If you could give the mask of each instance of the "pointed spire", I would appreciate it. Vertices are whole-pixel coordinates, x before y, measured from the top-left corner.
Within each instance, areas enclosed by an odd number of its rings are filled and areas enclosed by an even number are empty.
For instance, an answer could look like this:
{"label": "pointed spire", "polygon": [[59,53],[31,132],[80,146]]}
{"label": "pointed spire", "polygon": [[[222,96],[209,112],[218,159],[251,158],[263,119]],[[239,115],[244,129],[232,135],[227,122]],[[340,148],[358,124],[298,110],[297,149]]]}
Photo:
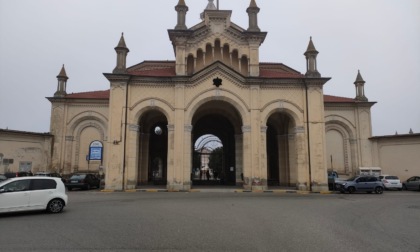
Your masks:
{"label": "pointed spire", "polygon": [[396,130],[395,135],[398,135],[398,132]]}
{"label": "pointed spire", "polygon": [[207,5],[205,10],[217,10],[217,8],[214,3],[214,0],[209,0],[208,4]]}
{"label": "pointed spire", "polygon": [[357,75],[356,80],[354,83],[356,87],[356,98],[354,99],[361,101],[368,101],[367,97],[365,96],[365,92],[364,88],[365,82],[362,77],[360,73],[360,70],[358,70],[358,74]]}
{"label": "pointed spire", "polygon": [[361,82],[365,83],[365,82],[362,77],[360,73],[360,70],[358,70],[358,74],[356,78],[355,83],[360,83]]}
{"label": "pointed spire", "polygon": [[306,77],[319,78],[321,77],[321,74],[318,72],[317,67],[317,56],[319,52],[316,50],[314,44],[312,40],[312,37],[310,37],[310,39],[306,52],[303,54],[306,56],[307,66],[307,71],[305,75]]}
{"label": "pointed spire", "polygon": [[177,24],[174,29],[177,30],[187,30],[186,21],[186,13],[187,13],[189,9],[184,0],[179,0],[178,4],[175,7],[176,12],[177,10]]}
{"label": "pointed spire", "polygon": [[68,78],[65,70],[64,63],[63,65],[60,72],[59,73],[57,77],[58,78],[65,78],[67,80]]}
{"label": "pointed spire", "polygon": [[255,0],[251,0],[250,5],[247,9],[248,17],[249,15],[249,26],[248,31],[253,32],[259,32],[261,31],[259,27],[258,26],[258,18],[257,16],[260,10],[260,9],[257,5]]}
{"label": "pointed spire", "polygon": [[205,15],[204,12],[208,10],[218,10],[218,5],[217,8],[214,4],[214,0],[209,0],[207,5],[203,12],[200,14],[200,18],[203,20],[205,19]]}
{"label": "pointed spire", "polygon": [[122,33],[120,40],[116,48],[123,48],[128,49],[125,42],[124,37],[124,33]]}
{"label": "pointed spire", "polygon": [[250,6],[248,7],[253,7],[258,8],[258,7],[255,0],[251,0]]}
{"label": "pointed spire", "polygon": [[129,51],[129,50],[126,45],[124,38],[124,33],[122,33],[121,37],[117,46],[117,47],[114,48],[117,54],[117,64],[113,71],[113,73],[117,74],[126,73],[126,58]]}
{"label": "pointed spire", "polygon": [[409,134],[414,134],[413,130],[410,128]]}
{"label": "pointed spire", "polygon": [[67,93],[66,92],[66,88],[68,77],[65,70],[64,63],[57,77],[58,83],[56,92],[54,93],[54,97],[65,97]]}
{"label": "pointed spire", "polygon": [[311,35],[310,39],[307,49],[305,53],[312,53],[312,52],[317,54],[319,53],[316,49],[312,40],[312,36]]}

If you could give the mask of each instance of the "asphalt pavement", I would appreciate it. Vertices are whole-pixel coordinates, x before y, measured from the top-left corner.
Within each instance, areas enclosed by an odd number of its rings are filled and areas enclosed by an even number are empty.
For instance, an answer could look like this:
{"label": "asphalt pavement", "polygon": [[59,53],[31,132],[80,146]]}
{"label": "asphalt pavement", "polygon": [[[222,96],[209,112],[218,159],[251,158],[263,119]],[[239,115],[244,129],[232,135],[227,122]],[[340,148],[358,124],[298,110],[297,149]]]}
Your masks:
{"label": "asphalt pavement", "polygon": [[16,251],[347,251],[420,251],[419,229],[420,225],[420,192],[386,192],[380,195],[372,194],[313,194],[283,193],[207,191],[203,192],[103,192],[96,190],[89,191],[69,191],[69,204],[61,214],[51,214],[36,212],[0,215],[0,248],[1,252]]}

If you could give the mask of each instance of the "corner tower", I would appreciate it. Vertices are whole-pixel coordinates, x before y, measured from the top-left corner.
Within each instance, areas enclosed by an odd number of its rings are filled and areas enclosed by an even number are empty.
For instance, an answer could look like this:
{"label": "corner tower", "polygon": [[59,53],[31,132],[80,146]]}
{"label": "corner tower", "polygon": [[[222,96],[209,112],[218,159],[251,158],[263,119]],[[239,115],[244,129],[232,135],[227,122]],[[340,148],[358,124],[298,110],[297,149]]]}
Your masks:
{"label": "corner tower", "polygon": [[257,19],[257,15],[260,10],[254,0],[251,1],[247,11],[249,15],[249,29],[242,28],[231,21],[232,10],[219,10],[214,4],[214,0],[210,0],[205,9],[200,16],[202,21],[196,25],[190,28],[185,27],[185,15],[188,8],[183,0],[180,0],[175,9],[178,13],[178,23],[173,30],[168,30],[170,39],[173,45],[176,61],[176,76],[187,76],[192,75],[197,72],[215,62],[219,61],[245,76],[259,77],[260,73],[259,48],[266,38],[267,33],[259,30]]}
{"label": "corner tower", "polygon": [[365,95],[364,87],[365,83],[365,82],[362,77],[360,73],[360,70],[358,70],[358,73],[356,79],[354,83],[356,87],[356,95],[355,99],[359,101],[368,101],[368,99]]}
{"label": "corner tower", "polygon": [[67,95],[66,91],[67,81],[69,79],[67,76],[65,69],[64,64],[63,64],[62,68],[57,77],[58,81],[57,87],[57,91],[54,93],[54,97],[63,97]]}

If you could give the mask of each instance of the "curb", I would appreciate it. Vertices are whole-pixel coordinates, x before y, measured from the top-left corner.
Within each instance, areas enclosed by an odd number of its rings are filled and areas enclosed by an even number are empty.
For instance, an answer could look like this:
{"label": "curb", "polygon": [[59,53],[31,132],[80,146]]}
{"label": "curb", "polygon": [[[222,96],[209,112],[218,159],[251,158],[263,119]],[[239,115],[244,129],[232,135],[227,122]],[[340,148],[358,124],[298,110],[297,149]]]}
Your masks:
{"label": "curb", "polygon": [[[331,191],[326,191],[314,192],[308,191],[286,190],[233,190],[231,191],[226,191],[224,192],[241,193],[256,193],[260,194],[264,193],[283,194],[299,194],[303,195],[310,194],[322,194],[326,195],[331,194],[335,194],[335,192]],[[120,191],[122,190],[108,190],[102,189],[104,190],[100,190],[100,192],[107,193],[121,192],[132,193],[139,192],[156,193],[169,192],[176,193],[174,192],[195,193],[206,192],[199,189],[183,190],[178,190],[156,189],[131,189]]]}

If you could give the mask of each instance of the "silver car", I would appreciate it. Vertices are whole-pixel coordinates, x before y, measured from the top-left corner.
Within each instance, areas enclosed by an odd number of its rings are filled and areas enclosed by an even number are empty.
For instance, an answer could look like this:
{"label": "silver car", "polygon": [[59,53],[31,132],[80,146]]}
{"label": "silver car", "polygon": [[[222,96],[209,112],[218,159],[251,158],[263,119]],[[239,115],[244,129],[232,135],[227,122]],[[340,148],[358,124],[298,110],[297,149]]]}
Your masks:
{"label": "silver car", "polygon": [[410,177],[410,178],[403,182],[403,190],[419,190],[420,192],[420,176],[412,176],[414,177]]}
{"label": "silver car", "polygon": [[342,181],[336,184],[336,188],[342,193],[348,192],[350,193],[359,192],[365,192],[370,193],[374,192],[378,194],[382,194],[384,190],[384,186],[382,182],[379,178],[372,176],[356,176],[344,181]]}

